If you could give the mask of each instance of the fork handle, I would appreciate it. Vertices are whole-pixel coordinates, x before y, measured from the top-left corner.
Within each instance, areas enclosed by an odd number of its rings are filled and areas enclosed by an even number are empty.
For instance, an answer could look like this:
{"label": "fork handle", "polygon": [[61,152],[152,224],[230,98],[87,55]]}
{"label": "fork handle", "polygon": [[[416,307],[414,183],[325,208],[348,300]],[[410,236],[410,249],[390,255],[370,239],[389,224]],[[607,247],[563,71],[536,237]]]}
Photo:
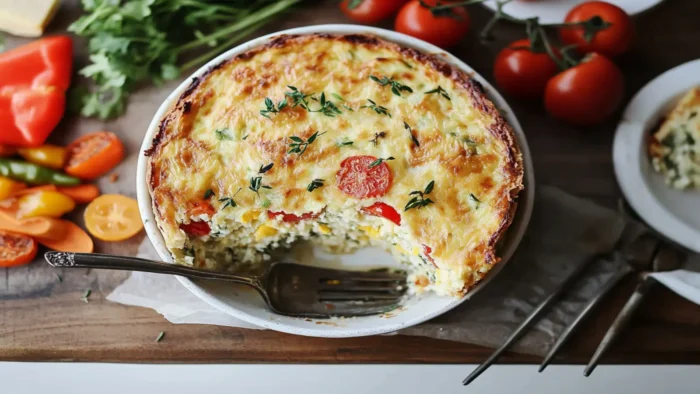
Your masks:
{"label": "fork handle", "polygon": [[229,281],[246,285],[262,290],[260,280],[255,277],[246,277],[224,272],[206,270],[133,257],[103,254],[55,252],[51,251],[44,254],[45,259],[52,267],[81,268],[122,270],[175,275],[197,279],[209,279]]}

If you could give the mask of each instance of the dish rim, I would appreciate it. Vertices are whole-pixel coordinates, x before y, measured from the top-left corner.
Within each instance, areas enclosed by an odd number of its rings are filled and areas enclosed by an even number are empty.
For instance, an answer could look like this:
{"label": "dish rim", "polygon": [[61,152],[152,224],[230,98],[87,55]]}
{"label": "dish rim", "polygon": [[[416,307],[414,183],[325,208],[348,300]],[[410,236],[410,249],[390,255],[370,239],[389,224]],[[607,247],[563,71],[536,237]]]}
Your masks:
{"label": "dish rim", "polygon": [[391,319],[382,319],[384,324],[363,329],[338,326],[315,325],[311,328],[304,328],[288,325],[282,322],[249,314],[221,300],[189,279],[181,277],[176,277],[188,290],[205,302],[222,312],[252,324],[277,331],[299,335],[334,338],[366,336],[392,332],[424,322],[450,310],[467,300],[492,280],[511,258],[522,238],[530,219],[534,202],[535,184],[533,166],[527,141],[521,127],[509,105],[490,83],[474,70],[456,57],[433,45],[412,37],[396,32],[374,27],[342,24],[324,24],[289,29],[265,35],[248,41],[229,50],[214,58],[195,71],[171,92],[158,109],[149,125],[139,152],[137,167],[137,198],[146,233],[161,259],[166,262],[173,263],[172,259],[155,220],[146,176],[148,160],[144,153],[150,147],[163,115],[187,88],[193,78],[199,77],[208,71],[211,66],[254,48],[261,46],[274,37],[285,34],[309,34],[318,33],[341,34],[370,34],[399,45],[414,48],[425,53],[436,54],[443,60],[469,74],[482,85],[487,96],[493,102],[504,112],[503,116],[514,131],[515,138],[523,158],[523,179],[524,189],[519,193],[517,210],[513,221],[503,238],[508,244],[502,247],[501,261],[475,286],[462,297],[452,297],[452,301],[435,310],[427,311],[416,318],[401,321],[395,317]]}
{"label": "dish rim", "polygon": [[664,110],[672,100],[695,86],[700,85],[700,78],[693,84],[684,76],[696,74],[700,67],[700,58],[682,64],[666,71],[649,82],[636,93],[626,108],[616,130],[613,145],[613,162],[615,175],[621,190],[628,202],[641,218],[656,231],[685,247],[700,253],[700,230],[682,221],[662,204],[651,189],[650,185],[640,166],[643,160],[649,160],[647,150],[647,138]]}

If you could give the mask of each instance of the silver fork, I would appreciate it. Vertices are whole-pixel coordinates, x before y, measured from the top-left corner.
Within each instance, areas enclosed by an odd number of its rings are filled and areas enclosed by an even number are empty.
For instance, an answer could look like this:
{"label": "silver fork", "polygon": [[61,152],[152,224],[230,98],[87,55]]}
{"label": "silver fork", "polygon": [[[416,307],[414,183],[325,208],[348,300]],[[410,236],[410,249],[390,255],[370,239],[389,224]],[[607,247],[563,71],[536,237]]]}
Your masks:
{"label": "silver fork", "polygon": [[377,314],[389,311],[397,307],[407,288],[405,272],[383,270],[369,271],[356,271],[329,269],[284,262],[273,263],[259,276],[243,276],[225,272],[206,270],[132,257],[101,254],[47,252],[44,257],[52,267],[85,268],[137,271],[181,276],[194,279],[208,279],[228,281],[253,287],[259,292],[268,306],[276,313],[289,316],[323,318],[335,316],[361,316]]}

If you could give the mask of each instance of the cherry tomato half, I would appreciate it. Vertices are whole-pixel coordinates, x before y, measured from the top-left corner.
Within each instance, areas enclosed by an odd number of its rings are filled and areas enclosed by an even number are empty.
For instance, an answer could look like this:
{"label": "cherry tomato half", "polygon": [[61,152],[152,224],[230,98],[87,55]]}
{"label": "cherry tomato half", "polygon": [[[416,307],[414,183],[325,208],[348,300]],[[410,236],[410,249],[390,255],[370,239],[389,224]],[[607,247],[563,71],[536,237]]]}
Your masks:
{"label": "cherry tomato half", "polygon": [[[470,26],[470,20],[469,15],[465,8],[461,7],[451,8],[450,15],[442,16],[435,16],[429,8],[423,6],[419,0],[412,0],[401,8],[395,22],[395,30],[402,33],[418,38],[443,48],[451,47],[459,42],[466,34]],[[423,3],[432,7],[438,4],[437,0],[423,0]],[[444,5],[450,3],[442,1],[438,3]]]}
{"label": "cherry tomato half", "polygon": [[407,0],[344,0],[340,5],[341,10],[352,20],[365,24],[375,24],[395,14]]}
{"label": "cherry tomato half", "polygon": [[371,164],[375,162],[377,158],[373,156],[352,156],[343,160],[340,165],[340,169],[336,175],[337,185],[340,190],[349,195],[359,199],[371,197],[378,197],[386,194],[392,183],[392,174],[390,169],[386,162],[382,162],[378,165],[372,167]]}
{"label": "cherry tomato half", "polygon": [[554,117],[578,125],[592,125],[600,122],[613,113],[620,103],[622,99],[624,91],[623,75],[617,66],[607,58],[594,52],[584,58],[581,63],[554,76],[547,84],[545,92],[545,106],[548,112]]}
{"label": "cherry tomato half", "polygon": [[315,213],[311,212],[305,213],[300,216],[293,214],[286,213],[281,211],[269,211],[267,212],[269,219],[275,219],[280,218],[283,222],[290,223],[296,223],[303,220],[314,219],[320,216],[321,212]]}
{"label": "cherry tomato half", "polygon": [[362,211],[368,214],[375,216],[382,217],[389,220],[397,225],[401,225],[401,217],[399,213],[394,208],[387,204],[382,202],[377,202],[372,205],[367,207],[362,208]]}
{"label": "cherry tomato half", "polygon": [[560,28],[560,40],[567,45],[577,45],[577,50],[581,53],[597,52],[612,58],[623,53],[631,47],[634,37],[634,27],[630,17],[624,10],[617,6],[603,1],[590,1],[574,7],[567,15],[565,19],[567,23],[583,22],[597,16],[611,25],[606,28],[597,32],[590,42],[585,39],[583,27],[567,28]]}
{"label": "cherry tomato half", "polygon": [[547,53],[540,53],[534,52],[530,49],[530,42],[527,38],[513,42],[500,52],[496,59],[494,69],[494,76],[498,86],[512,96],[523,98],[540,98],[544,93],[545,87],[549,79],[559,72],[557,64]]}
{"label": "cherry tomato half", "polygon": [[1,231],[0,232],[0,267],[9,267],[21,265],[31,262],[37,254],[38,249],[38,245],[34,239],[25,235]]}
{"label": "cherry tomato half", "polygon": [[102,131],[84,135],[68,145],[65,172],[73,176],[86,180],[92,180],[106,173],[115,167],[124,157],[124,146],[114,133]]}

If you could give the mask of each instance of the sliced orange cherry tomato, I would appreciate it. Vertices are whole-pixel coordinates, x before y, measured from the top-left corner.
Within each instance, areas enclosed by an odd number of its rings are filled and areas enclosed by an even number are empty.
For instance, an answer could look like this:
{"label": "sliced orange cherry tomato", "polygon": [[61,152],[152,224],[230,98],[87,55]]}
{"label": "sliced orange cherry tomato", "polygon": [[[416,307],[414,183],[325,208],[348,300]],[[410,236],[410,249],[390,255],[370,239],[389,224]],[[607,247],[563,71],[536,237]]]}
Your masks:
{"label": "sliced orange cherry tomato", "polygon": [[281,211],[277,212],[273,211],[268,211],[267,214],[270,219],[276,219],[281,218],[282,221],[288,223],[296,223],[303,220],[314,219],[320,216],[320,212],[318,213],[308,212],[310,213],[305,213],[300,216],[293,214],[289,214]]}
{"label": "sliced orange cherry tomato", "polygon": [[124,157],[124,146],[114,133],[102,131],[85,135],[72,142],[67,148],[67,158],[65,172],[73,176],[86,180],[92,180],[108,172],[121,162]]}
{"label": "sliced orange cherry tomato", "polygon": [[143,227],[139,213],[137,200],[122,195],[112,194],[107,194],[98,197],[91,202],[87,207],[84,214],[85,224],[90,234],[99,239],[105,241],[121,241],[131,237],[140,231]]}
{"label": "sliced orange cherry tomato", "polygon": [[25,235],[18,234],[2,231],[0,231],[0,267],[9,267],[21,265],[31,262],[36,256],[38,249],[38,245],[33,238]]}
{"label": "sliced orange cherry tomato", "polygon": [[386,194],[392,183],[392,173],[385,161],[373,167],[370,165],[378,159],[373,156],[353,156],[347,158],[341,162],[339,170],[336,177],[338,188],[345,193],[359,199],[373,197],[378,197]]}
{"label": "sliced orange cherry tomato", "polygon": [[387,204],[382,202],[377,202],[372,205],[367,207],[362,208],[362,211],[368,214],[375,216],[382,217],[386,219],[391,221],[397,225],[401,225],[401,217],[399,213],[394,208]]}
{"label": "sliced orange cherry tomato", "polygon": [[187,224],[183,223],[179,226],[183,231],[189,235],[196,236],[201,236],[208,235],[211,231],[210,226],[205,222],[198,221],[196,222],[191,222]]}
{"label": "sliced orange cherry tomato", "polygon": [[17,192],[21,190],[26,189],[26,184],[18,182],[6,177],[0,176],[0,200],[3,200],[13,195]]}

